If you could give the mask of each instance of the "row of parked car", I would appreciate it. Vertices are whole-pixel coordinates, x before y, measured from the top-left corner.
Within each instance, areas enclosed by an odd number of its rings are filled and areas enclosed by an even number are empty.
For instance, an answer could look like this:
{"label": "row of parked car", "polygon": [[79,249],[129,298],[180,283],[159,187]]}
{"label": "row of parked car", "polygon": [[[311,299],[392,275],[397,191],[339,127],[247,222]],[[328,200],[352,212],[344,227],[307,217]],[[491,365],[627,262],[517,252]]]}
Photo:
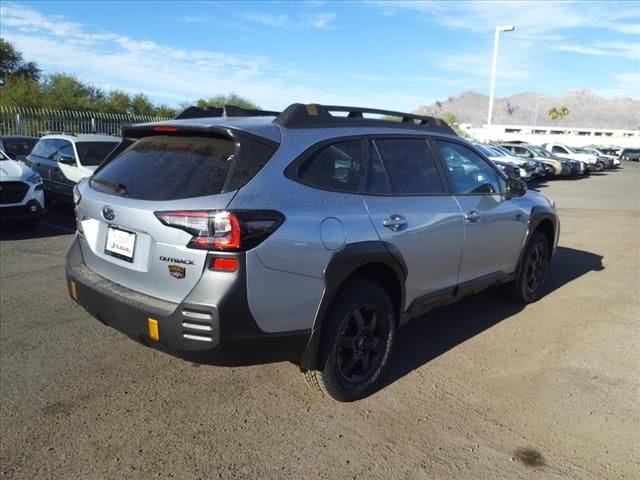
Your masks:
{"label": "row of parked car", "polygon": [[547,177],[578,176],[587,175],[592,171],[600,172],[606,169],[618,168],[622,159],[631,159],[634,149],[624,149],[617,156],[610,149],[582,148],[575,148],[561,143],[549,143],[538,146],[522,142],[509,142],[511,143],[491,144],[485,145],[477,143],[473,144],[504,171],[509,177],[518,178],[527,181],[537,178]]}
{"label": "row of parked car", "polygon": [[35,227],[46,212],[47,201],[56,200],[71,203],[73,186],[83,178],[90,176],[97,167],[121,141],[121,137],[107,135],[62,133],[47,133],[41,137],[19,136],[8,136],[0,137],[0,220],[14,220],[24,227]]}
{"label": "row of parked car", "polygon": [[[121,141],[121,137],[108,135],[61,133],[45,133],[42,137],[20,136],[0,136],[0,156],[2,160],[0,178],[0,220],[17,220],[23,227],[34,227],[45,212],[45,197],[49,200],[72,201],[72,188],[80,179],[90,176],[97,167]],[[640,149],[614,149],[576,148],[558,143],[548,143],[540,146],[519,142],[493,144],[474,144],[477,149],[496,164],[509,177],[529,181],[534,179],[586,175],[593,171],[601,171],[618,167],[622,159],[640,161]]]}

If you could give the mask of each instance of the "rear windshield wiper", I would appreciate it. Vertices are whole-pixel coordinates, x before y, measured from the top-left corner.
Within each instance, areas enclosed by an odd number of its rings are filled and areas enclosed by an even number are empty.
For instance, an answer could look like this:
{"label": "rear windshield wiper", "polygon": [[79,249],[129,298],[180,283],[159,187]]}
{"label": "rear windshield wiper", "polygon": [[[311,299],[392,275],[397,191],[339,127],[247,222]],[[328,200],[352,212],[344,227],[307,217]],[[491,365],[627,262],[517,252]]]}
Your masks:
{"label": "rear windshield wiper", "polygon": [[98,178],[92,178],[91,181],[98,184],[103,185],[112,190],[116,192],[122,196],[127,196],[127,190],[125,185],[120,183],[112,182],[104,179]]}

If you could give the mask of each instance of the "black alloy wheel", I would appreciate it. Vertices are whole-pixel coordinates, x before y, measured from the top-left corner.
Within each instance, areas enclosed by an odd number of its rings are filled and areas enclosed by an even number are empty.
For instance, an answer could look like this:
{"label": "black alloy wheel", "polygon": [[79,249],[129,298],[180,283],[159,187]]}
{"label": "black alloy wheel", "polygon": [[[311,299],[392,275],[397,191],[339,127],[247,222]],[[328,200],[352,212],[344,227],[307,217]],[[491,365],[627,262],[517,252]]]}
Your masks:
{"label": "black alloy wheel", "polygon": [[343,380],[349,383],[358,384],[370,377],[378,368],[382,359],[384,351],[384,340],[388,333],[385,323],[379,320],[384,315],[380,308],[373,304],[365,304],[356,308],[345,320],[337,341],[337,368]]}
{"label": "black alloy wheel", "polygon": [[547,263],[545,255],[546,255],[542,244],[538,243],[534,247],[530,253],[525,264],[525,281],[527,290],[530,294],[534,294],[540,287],[545,276]]}

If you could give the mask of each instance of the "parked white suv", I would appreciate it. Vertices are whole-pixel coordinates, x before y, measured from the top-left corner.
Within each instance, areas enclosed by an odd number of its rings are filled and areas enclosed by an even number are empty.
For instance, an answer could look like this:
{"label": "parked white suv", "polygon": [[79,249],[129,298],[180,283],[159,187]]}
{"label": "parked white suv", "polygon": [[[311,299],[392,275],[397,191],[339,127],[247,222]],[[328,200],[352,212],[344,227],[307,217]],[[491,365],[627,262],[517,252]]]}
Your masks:
{"label": "parked white suv", "polygon": [[580,153],[567,145],[559,143],[547,143],[542,145],[544,149],[558,156],[587,163],[592,171],[603,171],[606,164],[595,155],[586,153]]}
{"label": "parked white suv", "polygon": [[22,225],[28,227],[34,227],[45,212],[45,203],[42,178],[36,173],[20,161],[13,160],[0,149],[0,220],[16,220]]}
{"label": "parked white suv", "polygon": [[73,186],[83,178],[90,176],[108,155],[112,152],[122,139],[116,136],[91,134],[49,134],[40,138],[30,154],[25,158],[25,163],[42,177],[47,196],[61,200],[71,202],[73,197],[72,192]]}

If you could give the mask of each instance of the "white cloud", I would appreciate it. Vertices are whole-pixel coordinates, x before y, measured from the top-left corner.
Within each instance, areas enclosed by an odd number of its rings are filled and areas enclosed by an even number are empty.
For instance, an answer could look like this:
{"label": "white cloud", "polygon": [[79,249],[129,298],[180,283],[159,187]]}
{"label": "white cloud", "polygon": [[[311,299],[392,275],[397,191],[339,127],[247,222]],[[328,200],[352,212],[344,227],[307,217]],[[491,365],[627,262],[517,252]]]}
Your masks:
{"label": "white cloud", "polygon": [[243,15],[245,19],[249,20],[266,26],[278,28],[283,27],[287,25],[290,17],[286,14],[281,14],[277,15],[266,13],[252,12],[248,12]]}
{"label": "white cloud", "polygon": [[566,44],[556,45],[552,47],[555,50],[577,53],[586,55],[616,57],[640,61],[640,43],[624,42],[594,42],[588,45],[582,45]]}
{"label": "white cloud", "polygon": [[315,28],[324,29],[331,28],[330,24],[336,17],[336,13],[332,12],[326,13],[318,14],[310,16],[307,20],[308,24]]}
{"label": "white cloud", "polygon": [[356,91],[337,91],[333,88],[324,89],[312,86],[326,84],[330,79],[312,72],[301,72],[292,66],[275,64],[271,58],[255,55],[240,55],[204,50],[184,50],[169,45],[110,32],[87,33],[86,26],[59,17],[50,21],[33,8],[14,5],[2,5],[3,38],[15,45],[27,59],[34,60],[48,73],[69,72],[104,89],[118,89],[133,93],[143,92],[155,101],[172,105],[222,93],[238,92],[267,109],[281,109],[294,102],[317,102],[331,104],[361,104],[379,108],[410,110],[419,104],[430,102],[429,98],[405,94],[401,85],[395,85],[383,94],[377,94],[358,84]]}
{"label": "white cloud", "polygon": [[180,17],[178,20],[184,23],[203,23],[208,21],[210,17],[206,16],[185,15],[185,16]]}
{"label": "white cloud", "polygon": [[403,11],[408,11],[416,14],[426,21],[452,28],[457,28],[475,32],[493,31],[497,24],[515,24],[517,30],[532,34],[538,34],[580,28],[604,29],[624,33],[640,33],[640,10],[636,1],[627,2],[541,1],[469,1],[429,2],[402,0],[392,2],[380,1],[368,2],[386,15],[393,15]]}
{"label": "white cloud", "polygon": [[274,28],[278,28],[301,29],[305,28],[328,29],[332,28],[331,23],[336,19],[336,12],[312,13],[302,13],[292,18],[287,14],[274,14],[258,12],[245,12],[240,15],[245,20]]}
{"label": "white cloud", "polygon": [[635,99],[640,98],[640,71],[632,72],[614,74],[611,75],[611,85],[607,88],[593,90],[596,94],[607,97],[626,97]]}

